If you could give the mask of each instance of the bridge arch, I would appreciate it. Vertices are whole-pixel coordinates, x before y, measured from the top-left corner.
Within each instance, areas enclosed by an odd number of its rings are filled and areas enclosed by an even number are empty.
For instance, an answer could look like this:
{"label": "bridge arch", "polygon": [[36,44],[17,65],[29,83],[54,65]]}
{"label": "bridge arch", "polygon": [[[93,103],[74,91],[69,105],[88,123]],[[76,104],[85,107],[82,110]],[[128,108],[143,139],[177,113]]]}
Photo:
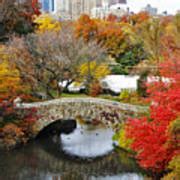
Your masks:
{"label": "bridge arch", "polygon": [[26,104],[28,103],[19,104],[20,107],[25,108],[36,108],[39,116],[40,117],[36,123],[37,132],[38,134],[41,130],[55,122],[59,120],[74,120],[78,118],[83,118],[85,122],[86,121],[88,122],[97,121],[101,122],[109,126],[109,125],[117,123],[121,123],[125,121],[129,115],[130,114],[135,114],[146,110],[146,108],[139,106],[132,105],[121,103],[114,101],[96,98],[63,98],[59,99],[42,102],[32,103]]}
{"label": "bridge arch", "polygon": [[36,134],[36,138],[45,138],[55,136],[61,134],[61,133],[68,134],[75,130],[77,126],[77,124],[76,120],[72,119],[68,119],[70,120],[57,120],[53,122],[52,122],[46,126],[44,126],[40,131],[39,129],[37,136]]}

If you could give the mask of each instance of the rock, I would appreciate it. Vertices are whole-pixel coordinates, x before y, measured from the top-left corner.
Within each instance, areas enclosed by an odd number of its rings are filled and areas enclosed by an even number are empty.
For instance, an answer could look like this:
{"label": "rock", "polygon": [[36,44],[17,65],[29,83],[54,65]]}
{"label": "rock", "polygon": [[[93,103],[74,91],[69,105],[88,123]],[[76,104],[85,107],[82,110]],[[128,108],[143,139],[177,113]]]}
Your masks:
{"label": "rock", "polygon": [[59,82],[59,86],[63,88],[64,89],[68,84],[67,90],[72,93],[78,93],[84,91],[85,88],[83,84],[81,83],[82,84],[75,83],[77,82],[72,82],[72,83],[68,85],[69,81],[72,81],[70,80],[64,80],[66,81]]}
{"label": "rock", "polygon": [[114,93],[115,94],[119,94],[122,90],[126,89],[132,91],[138,90],[137,89],[137,82],[139,78],[139,76],[135,76],[121,75],[109,75],[105,77],[105,78],[101,80],[101,85],[104,91],[105,90],[109,90],[109,91]]}
{"label": "rock", "polygon": [[83,84],[79,84],[78,86],[75,82],[71,84],[68,86],[69,93],[70,92],[77,93],[83,91],[85,88]]}
{"label": "rock", "polygon": [[16,107],[20,107],[22,102],[22,99],[20,97],[16,97],[18,98],[14,99],[13,103],[15,106]]}
{"label": "rock", "polygon": [[49,99],[48,98],[48,97],[46,93],[42,92],[35,92],[37,93],[33,93],[32,95],[37,98],[43,100]]}

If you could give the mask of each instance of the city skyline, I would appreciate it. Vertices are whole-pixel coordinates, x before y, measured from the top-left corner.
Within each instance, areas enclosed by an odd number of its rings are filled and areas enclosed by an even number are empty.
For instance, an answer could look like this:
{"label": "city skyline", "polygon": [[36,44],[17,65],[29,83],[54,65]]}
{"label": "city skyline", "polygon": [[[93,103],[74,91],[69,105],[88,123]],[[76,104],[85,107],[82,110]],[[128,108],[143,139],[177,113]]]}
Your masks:
{"label": "city skyline", "polygon": [[[92,9],[95,8],[105,6],[109,6],[121,3],[122,5],[126,4],[130,11],[136,13],[140,11],[146,7],[149,3],[153,8],[157,8],[159,14],[160,14],[166,11],[169,14],[175,14],[180,8],[180,6],[178,6],[178,0],[158,0],[160,1],[154,0],[140,0],[142,1],[136,0],[39,0],[42,4],[42,8],[45,12],[47,11],[57,13],[62,15],[60,16],[70,16],[66,18],[77,18],[80,14],[85,13],[91,15]],[[162,3],[165,2],[167,3]]]}
{"label": "city skyline", "polygon": [[180,11],[180,1],[178,0],[127,0],[127,3],[131,10],[132,12],[133,10],[136,14],[138,12],[148,4],[149,4],[154,7],[158,8],[158,13],[163,13],[161,12],[166,11],[171,14],[175,14],[179,9]]}
{"label": "city skyline", "polygon": [[63,19],[77,19],[80,15],[84,13],[90,15],[91,15],[92,11],[93,8],[102,7],[108,6],[109,7],[112,5],[119,3],[122,4],[126,4],[127,0],[40,0],[40,1],[42,4],[42,9],[44,12],[48,12],[53,13],[59,16]]}

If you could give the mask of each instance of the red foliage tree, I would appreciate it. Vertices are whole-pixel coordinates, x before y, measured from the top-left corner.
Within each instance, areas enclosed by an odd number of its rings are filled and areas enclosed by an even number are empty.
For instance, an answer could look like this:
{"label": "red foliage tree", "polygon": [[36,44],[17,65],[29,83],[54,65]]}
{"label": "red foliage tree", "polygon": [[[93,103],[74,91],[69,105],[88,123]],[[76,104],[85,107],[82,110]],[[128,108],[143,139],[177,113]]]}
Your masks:
{"label": "red foliage tree", "polygon": [[169,142],[171,138],[168,132],[170,123],[176,119],[180,114],[180,71],[179,73],[180,66],[180,62],[177,55],[170,60],[166,60],[161,66],[160,74],[164,77],[169,78],[165,81],[159,81],[152,84],[148,85],[148,91],[150,95],[150,99],[152,102],[150,109],[150,119],[146,118],[136,119],[130,119],[126,125],[127,137],[133,139],[133,143],[131,144],[131,148],[137,153],[136,157],[142,167],[157,172],[163,171],[167,166],[170,160],[178,153],[180,153],[177,146]]}
{"label": "red foliage tree", "polygon": [[22,14],[24,16],[28,19],[32,21],[33,17],[35,16],[39,16],[41,13],[40,9],[40,5],[39,0],[30,0],[32,1],[27,1],[23,4],[25,8],[25,9]]}
{"label": "red foliage tree", "polygon": [[32,0],[31,4],[35,15],[40,15],[41,14],[39,4],[39,0]]}

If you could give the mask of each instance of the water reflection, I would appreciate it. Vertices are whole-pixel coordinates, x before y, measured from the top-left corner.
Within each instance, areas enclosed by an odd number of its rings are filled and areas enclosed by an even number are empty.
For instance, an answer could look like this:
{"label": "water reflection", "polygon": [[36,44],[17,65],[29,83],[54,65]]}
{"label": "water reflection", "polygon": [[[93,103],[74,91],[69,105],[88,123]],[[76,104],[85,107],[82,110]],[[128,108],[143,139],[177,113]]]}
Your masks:
{"label": "water reflection", "polygon": [[[91,129],[86,129],[82,132],[86,134],[85,139],[79,134],[79,130],[72,132],[73,136],[62,136],[62,142],[65,147],[71,146],[71,150],[74,147],[67,143],[66,138],[72,138],[71,140],[74,144],[75,151],[76,155],[83,154],[88,156],[97,156],[97,148],[102,149],[105,147],[105,150],[98,151],[98,152],[105,153],[110,152],[106,156],[102,156],[97,158],[90,161],[83,159],[75,158],[71,158],[63,153],[62,149],[60,148],[60,144],[52,140],[52,136],[43,140],[31,143],[21,148],[8,153],[0,153],[0,180],[112,180],[142,180],[143,178],[142,172],[136,164],[134,160],[129,157],[127,153],[121,150],[112,150],[112,141],[110,138],[112,135],[112,131],[100,129],[96,130]],[[77,136],[81,142],[78,143],[82,145],[82,142],[87,143],[87,138],[92,143],[88,142],[86,149],[84,144],[80,149],[78,145]],[[94,148],[89,148],[89,146],[93,146],[96,145],[98,146]],[[87,154],[83,152],[89,150]],[[85,133],[86,131],[90,131],[89,133]],[[98,138],[94,138],[95,135]],[[111,146],[108,145],[110,142]],[[81,150],[85,148],[84,151]]]}
{"label": "water reflection", "polygon": [[81,126],[77,125],[79,126],[70,134],[63,134],[61,135],[62,149],[68,154],[76,156],[83,158],[91,158],[105,155],[112,151],[114,147],[113,146],[113,141],[112,139],[114,132],[110,129],[99,127],[91,127],[91,128],[88,126]]}
{"label": "water reflection", "polygon": [[112,176],[100,177],[92,177],[89,179],[94,180],[143,180],[143,177],[135,173],[128,173],[124,174],[121,174]]}

